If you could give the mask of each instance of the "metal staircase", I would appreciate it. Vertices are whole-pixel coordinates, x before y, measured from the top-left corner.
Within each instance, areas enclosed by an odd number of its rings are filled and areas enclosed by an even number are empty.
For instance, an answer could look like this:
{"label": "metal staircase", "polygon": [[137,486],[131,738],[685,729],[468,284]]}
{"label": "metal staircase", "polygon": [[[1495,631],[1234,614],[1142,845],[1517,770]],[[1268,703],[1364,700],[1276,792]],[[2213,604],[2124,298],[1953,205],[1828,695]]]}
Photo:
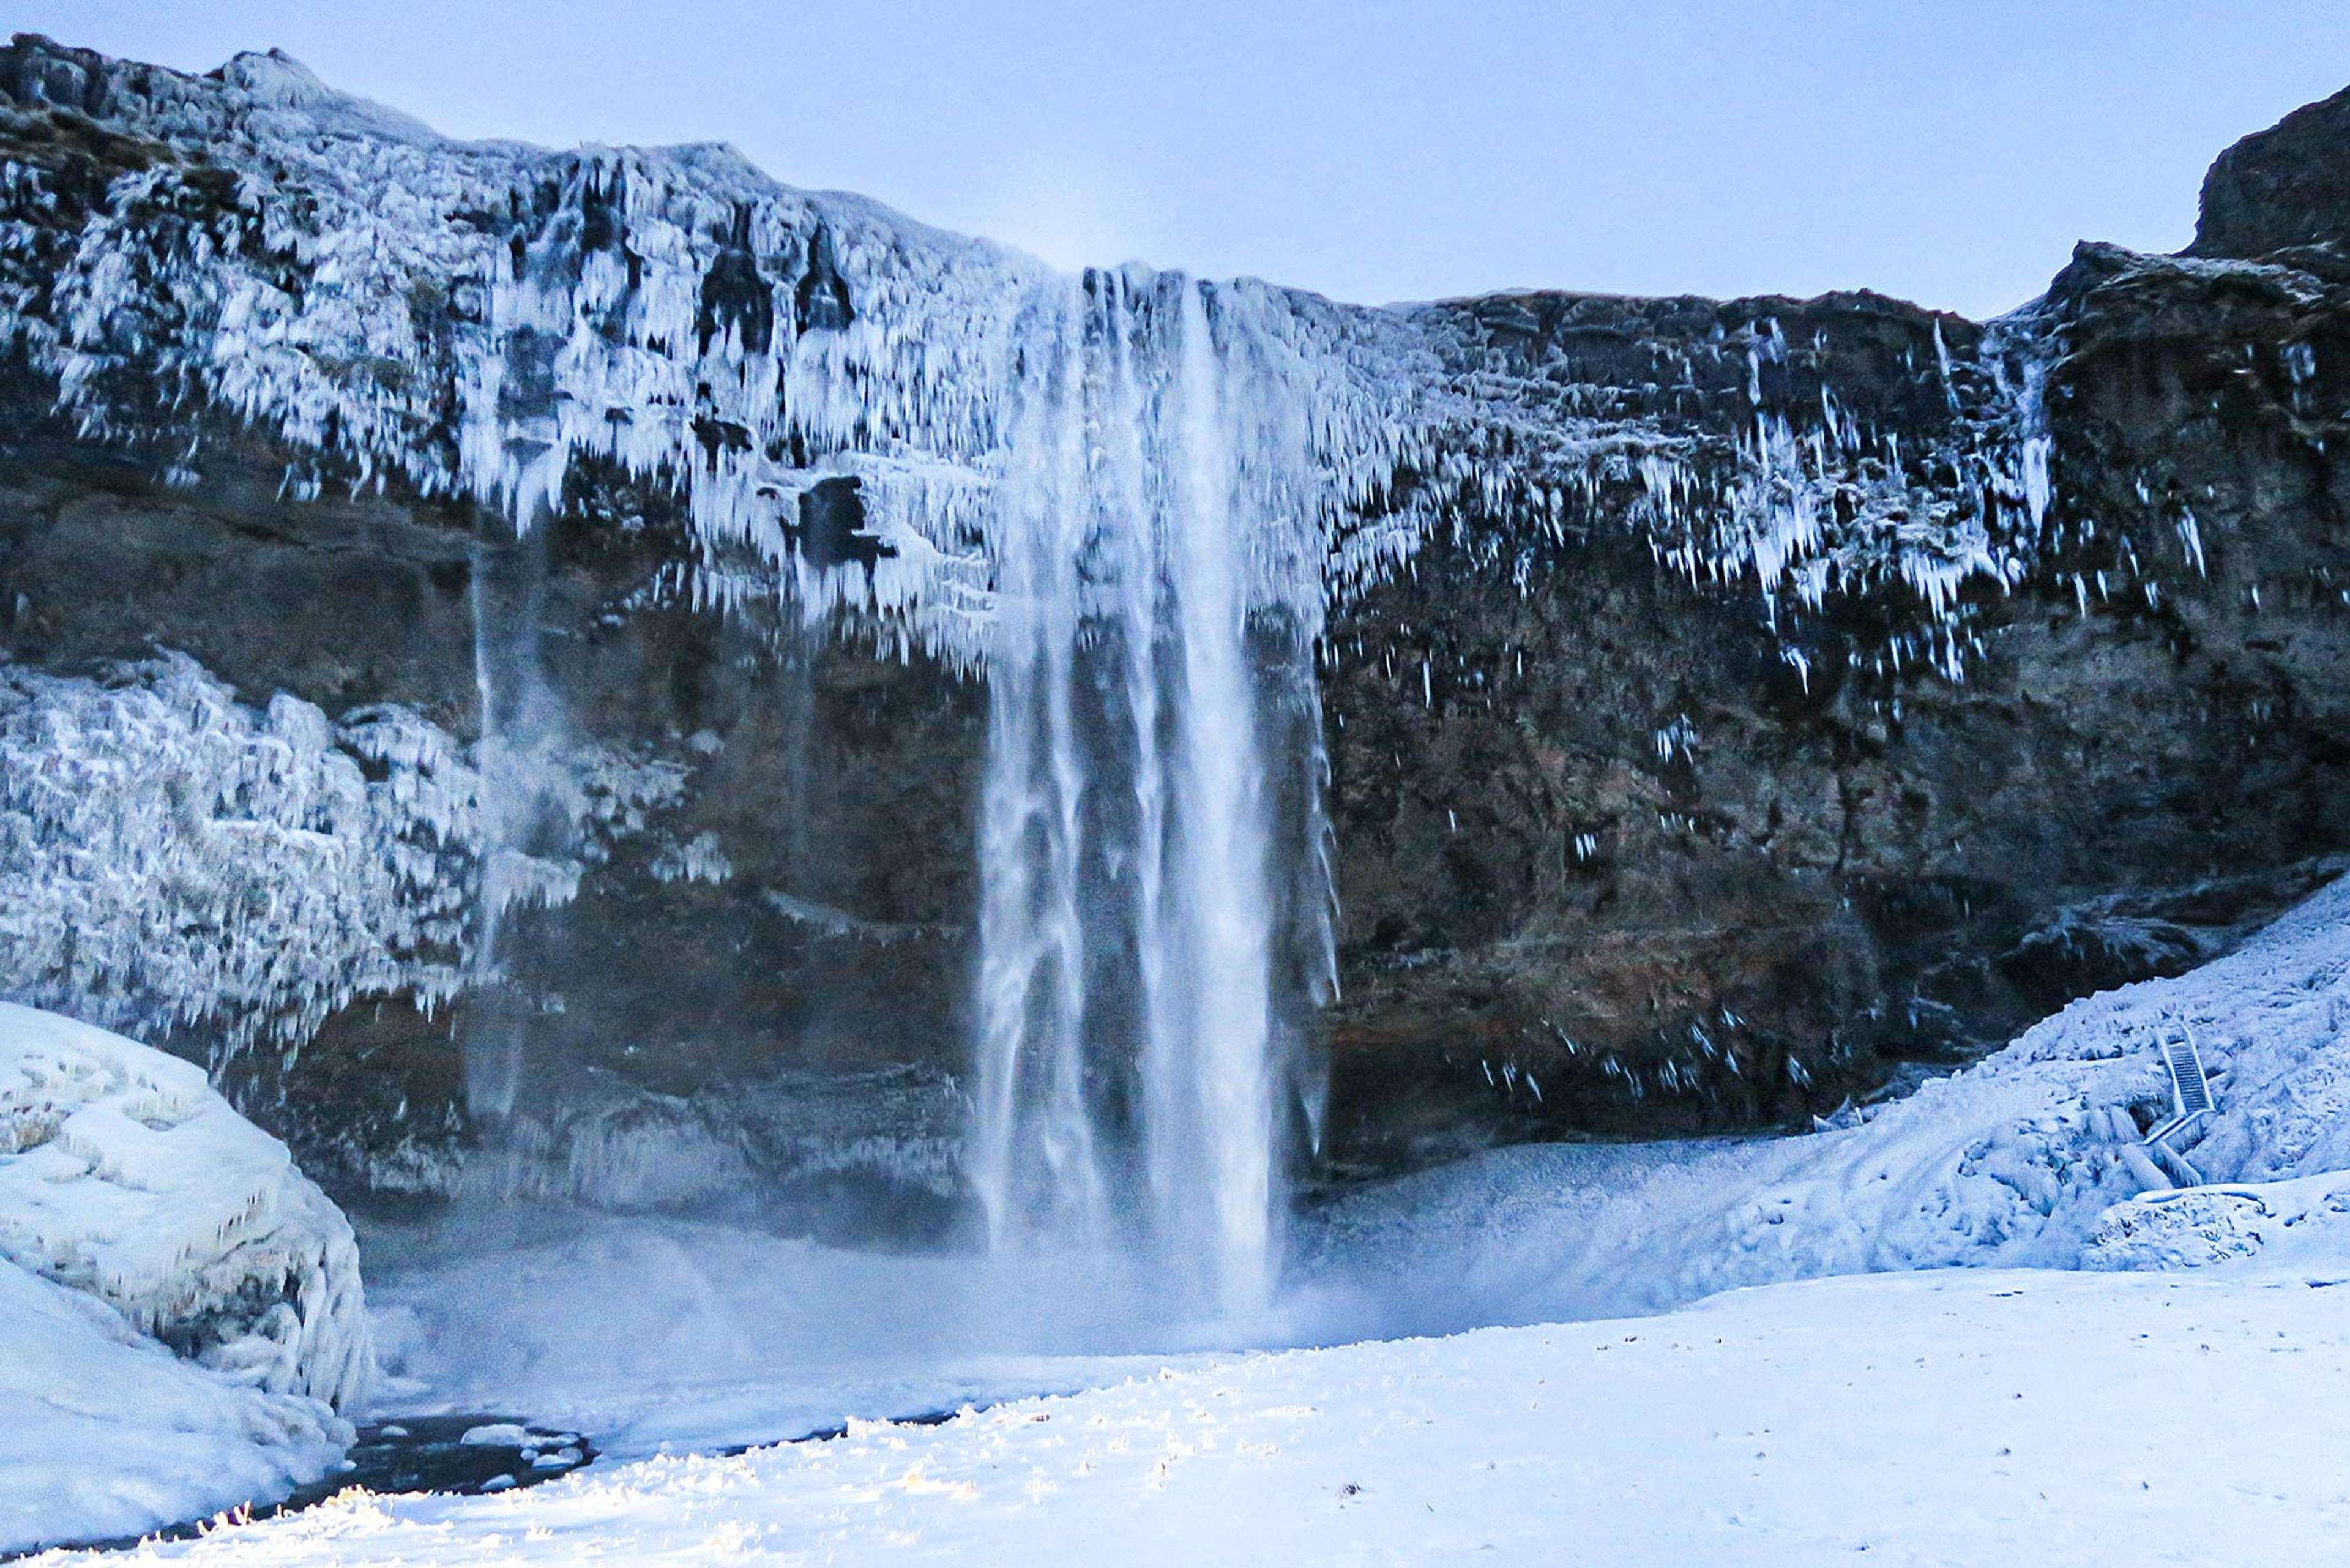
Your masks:
{"label": "metal staircase", "polygon": [[2205,1178],[2174,1146],[2210,1116],[2214,1107],[2210,1084],[2193,1032],[2183,1019],[2167,1015],[2158,1024],[2160,1051],[2170,1076],[2175,1113],[2146,1132],[2142,1143],[2156,1164],[2178,1186],[2203,1186]]}

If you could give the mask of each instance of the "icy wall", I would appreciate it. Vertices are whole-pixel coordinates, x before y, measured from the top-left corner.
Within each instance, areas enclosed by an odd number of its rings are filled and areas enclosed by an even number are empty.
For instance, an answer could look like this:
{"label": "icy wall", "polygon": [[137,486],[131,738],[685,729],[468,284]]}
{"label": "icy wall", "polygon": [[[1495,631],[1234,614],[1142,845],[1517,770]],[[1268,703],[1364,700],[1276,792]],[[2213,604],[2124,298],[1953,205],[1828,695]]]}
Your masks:
{"label": "icy wall", "polygon": [[[186,430],[185,476],[203,472],[202,413],[224,409],[283,436],[303,455],[285,475],[287,487],[407,485],[494,503],[524,529],[588,457],[673,485],[689,498],[696,556],[663,591],[721,607],[776,599],[969,668],[983,657],[992,582],[987,497],[1009,462],[1034,297],[1059,286],[1025,256],[926,228],[857,198],[789,191],[721,147],[567,151],[450,141],[384,109],[333,92],[284,57],[245,55],[206,79],[24,43],[8,68],[25,110],[78,109],[112,137],[94,169],[65,152],[9,160],[0,320],[92,437]],[[1792,379],[1788,331],[1768,315],[1581,387],[1531,350],[1559,307],[1538,297],[1372,312],[1244,280],[1223,292],[1251,316],[1255,341],[1290,360],[1292,444],[1313,462],[1289,475],[1287,504],[1330,530],[1324,590],[1341,598],[1398,569],[1440,520],[1512,514],[1567,529],[1603,516],[1643,533],[1658,559],[1698,583],[1752,586],[1776,611],[1899,584],[1931,607],[1933,624],[1893,656],[1959,668],[1965,650],[1950,621],[1966,583],[2012,584],[2040,545],[2052,483],[2037,393],[2054,325],[2028,311],[1955,348],[1936,337],[1941,427],[1917,444],[1820,379]],[[1700,389],[1697,361],[1741,367],[1744,405],[1729,412]],[[1295,543],[1250,538],[1258,589],[1295,570]]]}

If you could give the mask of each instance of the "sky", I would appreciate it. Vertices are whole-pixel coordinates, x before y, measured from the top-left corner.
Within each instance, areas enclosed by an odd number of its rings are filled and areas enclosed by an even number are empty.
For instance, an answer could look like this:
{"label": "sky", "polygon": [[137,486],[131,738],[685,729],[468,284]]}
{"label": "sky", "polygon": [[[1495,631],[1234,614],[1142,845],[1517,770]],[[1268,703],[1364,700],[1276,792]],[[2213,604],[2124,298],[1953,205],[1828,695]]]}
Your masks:
{"label": "sky", "polygon": [[520,0],[13,0],[10,26],[184,69],[209,70],[240,49],[282,47],[334,86],[403,109],[450,134],[570,145],[727,140],[785,184],[863,192],[930,223],[1015,244],[1063,266],[1139,259],[1215,275],[1253,275],[1371,304],[1536,286],[1622,293],[1793,294],[1864,286],[1982,317],[2036,296],[2081,237],[2168,251],[2189,242],[2202,171],[2228,143],[2350,83],[2350,5],[2341,0],[1367,0],[1347,5],[1301,0],[573,0],[548,5]]}

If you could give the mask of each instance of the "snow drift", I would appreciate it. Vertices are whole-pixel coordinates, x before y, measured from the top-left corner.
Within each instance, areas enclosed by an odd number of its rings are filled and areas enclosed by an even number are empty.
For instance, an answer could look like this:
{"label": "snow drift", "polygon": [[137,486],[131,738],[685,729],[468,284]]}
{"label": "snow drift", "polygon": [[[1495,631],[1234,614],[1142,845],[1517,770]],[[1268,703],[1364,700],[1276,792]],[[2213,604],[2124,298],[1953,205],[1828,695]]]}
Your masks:
{"label": "snow drift", "polygon": [[209,1086],[202,1069],[95,1027],[22,1006],[0,1002],[0,1260],[106,1303],[134,1328],[235,1383],[347,1407],[364,1394],[374,1366],[353,1233],[339,1210],[294,1166],[284,1146],[245,1121]]}
{"label": "snow drift", "polygon": [[103,1302],[0,1261],[0,1554],[58,1540],[110,1540],[197,1518],[316,1481],[336,1463],[352,1439],[351,1428],[316,1399],[251,1387],[177,1358]]}

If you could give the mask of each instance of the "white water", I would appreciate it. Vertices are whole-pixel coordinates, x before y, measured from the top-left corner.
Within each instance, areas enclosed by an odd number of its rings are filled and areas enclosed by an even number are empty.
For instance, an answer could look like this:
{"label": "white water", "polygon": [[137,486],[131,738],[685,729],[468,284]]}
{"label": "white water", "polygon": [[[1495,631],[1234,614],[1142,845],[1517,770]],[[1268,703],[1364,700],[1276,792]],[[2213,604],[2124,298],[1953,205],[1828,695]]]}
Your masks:
{"label": "white water", "polygon": [[979,1094],[972,1168],[997,1250],[1117,1251],[1148,1259],[1170,1307],[1243,1316],[1264,1303],[1274,1271],[1275,1196],[1284,1156],[1276,1089],[1294,1081],[1276,1048],[1284,952],[1326,950],[1326,898],[1276,898],[1279,877],[1326,877],[1316,794],[1301,811],[1268,784],[1269,748],[1301,743],[1274,711],[1284,692],[1310,682],[1319,582],[1284,573],[1294,532],[1320,525],[1284,504],[1299,489],[1282,463],[1299,392],[1263,367],[1241,306],[1186,279],[1133,270],[1062,281],[1035,294],[1014,337],[1019,406],[991,532],[996,585],[990,753],[983,815]]}

